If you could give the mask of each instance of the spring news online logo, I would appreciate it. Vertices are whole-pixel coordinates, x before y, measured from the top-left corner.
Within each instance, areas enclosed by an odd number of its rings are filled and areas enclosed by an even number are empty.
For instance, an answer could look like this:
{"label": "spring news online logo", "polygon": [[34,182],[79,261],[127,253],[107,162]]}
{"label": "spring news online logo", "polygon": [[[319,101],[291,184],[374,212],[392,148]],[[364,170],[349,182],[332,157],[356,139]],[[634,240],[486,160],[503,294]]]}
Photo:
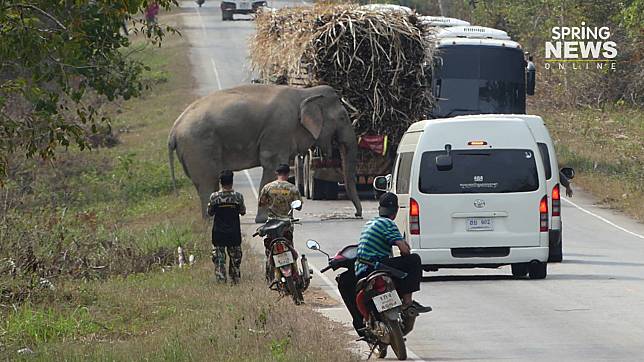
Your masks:
{"label": "spring news online logo", "polygon": [[610,28],[605,26],[601,27],[587,27],[585,22],[582,22],[580,27],[553,27],[551,31],[552,33],[552,41],[545,42],[545,69],[600,69],[616,70],[617,43],[609,39],[611,36]]}

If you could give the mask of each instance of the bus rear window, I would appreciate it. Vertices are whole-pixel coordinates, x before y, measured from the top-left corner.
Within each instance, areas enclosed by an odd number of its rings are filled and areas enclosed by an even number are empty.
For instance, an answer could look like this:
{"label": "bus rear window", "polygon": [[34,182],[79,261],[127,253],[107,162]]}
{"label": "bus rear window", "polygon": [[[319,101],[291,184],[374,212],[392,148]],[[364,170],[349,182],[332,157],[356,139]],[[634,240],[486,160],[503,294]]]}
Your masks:
{"label": "bus rear window", "polygon": [[539,189],[539,181],[534,152],[530,150],[516,149],[493,149],[489,150],[455,150],[451,152],[453,163],[452,169],[448,171],[439,171],[436,166],[436,156],[443,154],[446,151],[431,151],[423,153],[421,161],[419,185],[420,192],[428,194],[488,193],[530,192]]}

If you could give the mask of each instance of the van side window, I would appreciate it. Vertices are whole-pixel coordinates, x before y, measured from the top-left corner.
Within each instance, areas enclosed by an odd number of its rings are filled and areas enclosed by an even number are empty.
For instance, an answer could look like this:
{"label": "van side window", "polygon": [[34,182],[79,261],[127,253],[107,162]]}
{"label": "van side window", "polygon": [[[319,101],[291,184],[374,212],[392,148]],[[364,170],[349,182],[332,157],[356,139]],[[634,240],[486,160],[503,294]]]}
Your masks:
{"label": "van side window", "polygon": [[398,167],[396,175],[396,194],[409,194],[410,185],[411,167],[414,154],[413,152],[408,152],[406,153],[401,153],[399,156],[399,160]]}
{"label": "van side window", "polygon": [[552,176],[552,172],[551,167],[549,154],[547,145],[544,143],[537,143],[543,162],[547,180],[550,180]]}

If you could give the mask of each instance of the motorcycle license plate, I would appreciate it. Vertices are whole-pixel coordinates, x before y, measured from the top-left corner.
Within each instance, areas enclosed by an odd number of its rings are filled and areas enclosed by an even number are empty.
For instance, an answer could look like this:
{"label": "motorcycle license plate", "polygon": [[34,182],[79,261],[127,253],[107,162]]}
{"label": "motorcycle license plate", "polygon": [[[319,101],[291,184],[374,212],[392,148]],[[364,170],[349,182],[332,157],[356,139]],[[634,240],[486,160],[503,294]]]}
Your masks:
{"label": "motorcycle license plate", "polygon": [[398,306],[403,305],[396,291],[392,291],[382,294],[378,295],[372,298],[378,312],[383,312]]}
{"label": "motorcycle license plate", "polygon": [[275,267],[279,267],[291,264],[294,262],[293,257],[291,252],[287,252],[279,254],[273,255],[273,259],[274,261]]}

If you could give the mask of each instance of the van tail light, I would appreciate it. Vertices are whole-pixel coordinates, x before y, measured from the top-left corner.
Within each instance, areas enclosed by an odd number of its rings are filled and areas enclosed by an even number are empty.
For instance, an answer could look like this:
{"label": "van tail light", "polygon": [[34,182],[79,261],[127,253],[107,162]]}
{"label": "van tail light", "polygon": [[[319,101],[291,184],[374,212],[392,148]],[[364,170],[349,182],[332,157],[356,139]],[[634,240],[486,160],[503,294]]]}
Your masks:
{"label": "van tail light", "polygon": [[552,216],[560,216],[560,209],[561,205],[560,194],[560,188],[559,184],[556,184],[553,189],[552,192]]}
{"label": "van tail light", "polygon": [[548,232],[548,206],[547,195],[541,199],[539,207],[540,217],[540,232]]}
{"label": "van tail light", "polygon": [[412,198],[410,200],[409,218],[410,230],[410,234],[415,235],[420,235],[420,228],[419,217],[420,213],[419,206],[418,202]]}

